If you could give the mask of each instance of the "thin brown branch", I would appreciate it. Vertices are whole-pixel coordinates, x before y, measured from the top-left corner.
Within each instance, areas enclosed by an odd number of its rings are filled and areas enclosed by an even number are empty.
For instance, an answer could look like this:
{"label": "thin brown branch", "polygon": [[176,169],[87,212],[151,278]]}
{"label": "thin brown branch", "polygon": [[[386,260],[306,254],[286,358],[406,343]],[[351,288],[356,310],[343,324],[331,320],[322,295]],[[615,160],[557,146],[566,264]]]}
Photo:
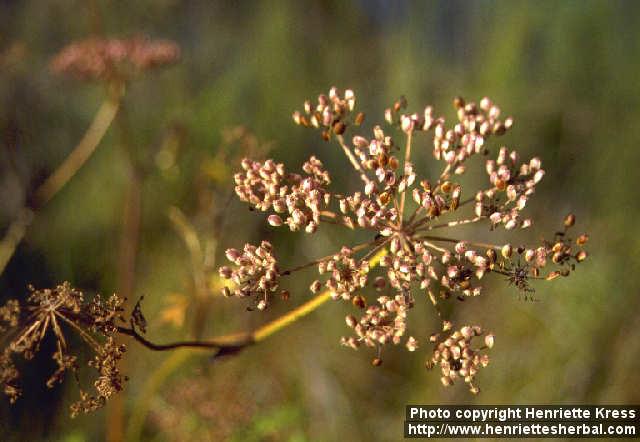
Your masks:
{"label": "thin brown branch", "polygon": [[194,340],[178,341],[166,344],[157,344],[150,341],[138,333],[133,326],[129,327],[118,326],[117,329],[118,333],[132,337],[138,342],[147,348],[154,351],[168,351],[180,348],[189,348],[214,350],[218,350],[215,356],[220,356],[223,354],[233,353],[256,342],[251,333],[244,333],[222,336],[218,338],[210,340]]}
{"label": "thin brown branch", "polygon": [[365,173],[358,162],[351,150],[346,144],[342,135],[337,135],[337,139],[345,154],[354,168],[360,175],[363,182],[368,183],[370,180]]}

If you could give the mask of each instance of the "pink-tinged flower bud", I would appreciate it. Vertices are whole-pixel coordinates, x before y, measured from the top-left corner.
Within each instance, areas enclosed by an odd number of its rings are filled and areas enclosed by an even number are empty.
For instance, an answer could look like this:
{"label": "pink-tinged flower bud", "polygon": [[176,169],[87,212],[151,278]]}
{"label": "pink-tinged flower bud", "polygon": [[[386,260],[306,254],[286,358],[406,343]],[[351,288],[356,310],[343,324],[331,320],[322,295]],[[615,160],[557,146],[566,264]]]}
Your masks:
{"label": "pink-tinged flower bud", "polygon": [[535,256],[535,251],[531,249],[527,249],[525,252],[524,257],[526,261],[527,262],[531,262],[534,260]]}
{"label": "pink-tinged flower bud", "polygon": [[459,270],[457,266],[449,266],[447,269],[447,273],[448,277],[452,279],[457,277],[459,274]]}
{"label": "pink-tinged flower bud", "polygon": [[536,171],[540,169],[541,167],[541,162],[540,158],[536,157],[535,157],[530,160],[529,166],[532,171]]}
{"label": "pink-tinged flower bud", "polygon": [[367,195],[371,195],[376,189],[376,185],[374,181],[368,181],[365,186],[365,194]]}
{"label": "pink-tinged flower bud", "polygon": [[305,232],[308,233],[314,233],[317,231],[318,225],[316,222],[312,221],[310,221],[305,227]]}
{"label": "pink-tinged flower bud", "polygon": [[393,114],[392,109],[388,108],[386,108],[384,113],[385,117],[385,121],[389,124],[393,124]]}
{"label": "pink-tinged flower bud", "polygon": [[414,123],[410,117],[406,115],[402,115],[401,118],[401,129],[405,132],[409,132],[413,130]]}
{"label": "pink-tinged flower bud", "polygon": [[513,125],[514,121],[512,117],[507,117],[504,121],[504,126],[506,130],[510,129]]}
{"label": "pink-tinged flower bud", "polygon": [[493,104],[490,98],[488,97],[483,97],[480,101],[480,108],[486,112],[489,111]]}
{"label": "pink-tinged flower bud", "polygon": [[484,340],[485,344],[488,348],[492,348],[494,345],[494,343],[495,339],[493,334],[491,333],[490,333],[486,335]]}
{"label": "pink-tinged flower bud", "polygon": [[581,246],[587,243],[589,238],[590,237],[586,234],[581,234],[576,240],[576,244],[580,246]]}
{"label": "pink-tinged flower bud", "polygon": [[310,291],[315,294],[316,293],[321,289],[322,285],[322,284],[319,280],[315,280],[310,286]]}
{"label": "pink-tinged flower bud", "polygon": [[523,210],[525,207],[527,202],[527,198],[525,195],[521,195],[518,199],[516,206],[518,210]]}
{"label": "pink-tinged flower bud", "polygon": [[267,220],[270,225],[276,227],[282,226],[283,222],[280,216],[273,214],[269,216],[268,216]]}
{"label": "pink-tinged flower bud", "polygon": [[443,158],[447,163],[452,164],[455,160],[455,154],[456,154],[454,150],[451,150],[444,153]]}
{"label": "pink-tinged flower bud", "polygon": [[507,148],[503,146],[499,150],[498,157],[496,161],[496,163],[499,165],[503,165],[506,161],[506,157],[507,159],[508,152]]}
{"label": "pink-tinged flower bud", "polygon": [[466,250],[464,254],[465,258],[471,262],[472,262],[476,259],[477,253],[475,250]]}
{"label": "pink-tinged flower bud", "polygon": [[573,226],[575,224],[576,218],[574,214],[569,214],[565,217],[564,222],[564,226],[568,228]]}
{"label": "pink-tinged flower bud", "polygon": [[357,321],[355,317],[351,315],[347,315],[349,316],[346,316],[345,321],[348,327],[353,328],[357,325]]}
{"label": "pink-tinged flower bud", "polygon": [[542,179],[545,173],[544,170],[540,169],[535,174],[533,179],[535,184],[539,183]]}
{"label": "pink-tinged flower bud", "polygon": [[455,250],[457,254],[461,255],[465,253],[467,249],[467,242],[463,241],[459,241],[461,242],[456,243],[454,247]]}
{"label": "pink-tinged flower bud", "polygon": [[234,262],[239,258],[241,254],[240,253],[237,249],[231,248],[229,249],[227,249],[225,253],[226,256],[229,261]]}
{"label": "pink-tinged flower bud", "polygon": [[223,266],[219,268],[219,276],[225,279],[230,279],[232,275],[232,270],[227,266]]}
{"label": "pink-tinged flower bud", "polygon": [[460,330],[460,332],[464,338],[469,339],[474,336],[474,331],[472,327],[470,326],[463,326]]}
{"label": "pink-tinged flower bud", "polygon": [[367,139],[361,136],[354,136],[352,141],[354,146],[358,147],[362,149],[363,149],[369,146],[369,143]]}
{"label": "pink-tinged flower bud", "polygon": [[306,224],[307,218],[303,212],[299,209],[295,209],[292,213],[292,218],[295,224],[302,225]]}
{"label": "pink-tinged flower bud", "polygon": [[407,341],[406,343],[406,347],[408,351],[412,352],[416,350],[418,347],[418,343],[416,339],[414,337],[410,336]]}

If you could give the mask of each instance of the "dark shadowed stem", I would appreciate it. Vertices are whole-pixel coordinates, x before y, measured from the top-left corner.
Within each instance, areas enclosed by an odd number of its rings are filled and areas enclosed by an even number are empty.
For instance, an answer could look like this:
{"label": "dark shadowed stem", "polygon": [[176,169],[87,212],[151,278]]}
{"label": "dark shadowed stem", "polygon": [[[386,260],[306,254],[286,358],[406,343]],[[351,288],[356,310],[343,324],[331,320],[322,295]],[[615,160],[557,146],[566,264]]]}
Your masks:
{"label": "dark shadowed stem", "polygon": [[1,275],[14,253],[18,245],[24,237],[27,229],[31,223],[34,215],[32,209],[26,208],[21,209],[16,219],[9,226],[0,244],[0,273]]}
{"label": "dark shadowed stem", "polygon": [[132,337],[139,343],[151,350],[156,351],[168,351],[183,348],[218,350],[216,357],[222,353],[230,353],[252,344],[256,342],[251,333],[241,333],[230,335],[221,336],[210,340],[192,340],[178,341],[166,344],[157,344],[150,341],[138,333],[134,326],[128,327],[119,326],[117,329],[118,333]]}

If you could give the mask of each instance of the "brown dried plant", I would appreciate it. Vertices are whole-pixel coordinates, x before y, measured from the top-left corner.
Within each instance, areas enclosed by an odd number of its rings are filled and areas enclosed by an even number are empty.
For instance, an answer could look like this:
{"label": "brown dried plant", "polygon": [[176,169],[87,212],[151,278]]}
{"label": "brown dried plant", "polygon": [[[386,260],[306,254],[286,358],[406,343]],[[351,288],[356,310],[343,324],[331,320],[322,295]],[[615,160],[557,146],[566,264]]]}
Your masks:
{"label": "brown dried plant", "polygon": [[[25,360],[31,360],[39,350],[44,339],[50,334],[54,335],[56,348],[52,357],[58,367],[45,384],[50,388],[63,381],[66,372],[72,373],[80,388],[80,399],[70,406],[73,417],[80,412],[93,411],[103,406],[112,395],[122,390],[126,379],[120,372],[118,365],[125,351],[125,346],[116,344],[113,337],[118,331],[117,321],[124,321],[123,312],[123,299],[114,294],[104,301],[99,295],[89,301],[85,300],[83,293],[65,283],[53,289],[37,290],[31,287],[26,303],[22,306],[15,300],[8,301],[0,310],[0,330],[6,333],[5,338],[10,340],[3,350],[0,360],[0,378],[4,392],[12,403],[21,395],[21,389],[18,383],[19,373],[14,364],[14,358],[20,354]],[[90,395],[81,385],[78,373],[80,366],[78,356],[73,353],[68,344],[68,332],[74,332],[91,350],[93,357],[87,362],[88,366],[96,370],[98,375],[94,383],[95,393]],[[131,321],[141,327],[144,323],[144,318],[134,310]]]}
{"label": "brown dried plant", "polygon": [[[533,246],[498,245],[456,235],[453,231],[458,226],[484,223],[489,231],[527,229],[533,221],[523,215],[524,208],[545,174],[538,157],[523,162],[516,152],[503,146],[493,155],[487,141],[506,132],[514,125],[511,117],[501,118],[501,110],[487,97],[477,104],[457,97],[453,102],[458,120],[449,126],[429,105],[420,113],[404,113],[408,103],[403,97],[385,111],[385,119],[392,132],[375,124],[372,135],[352,132],[347,142],[347,132],[361,125],[365,115],[355,110],[356,98],[352,90],[341,93],[333,87],[327,95],[320,95],[315,103],[306,100],[303,112],[295,111],[292,117],[297,125],[319,130],[324,141],[335,141],[361,180],[361,188],[353,193],[330,189],[331,176],[317,157],[310,156],[299,173],[288,172],[284,165],[271,159],[264,161],[242,160],[242,170],[234,176],[238,198],[260,211],[268,213],[266,220],[273,227],[287,226],[291,231],[315,232],[321,224],[332,224],[348,229],[370,231],[372,239],[367,242],[343,247],[334,254],[288,270],[280,270],[272,245],[264,240],[259,247],[248,244],[241,250],[229,249],[226,254],[234,266],[220,268],[220,274],[234,283],[223,290],[226,296],[251,297],[259,310],[266,308],[274,293],[279,292],[282,278],[313,264],[321,277],[310,284],[313,294],[325,287],[333,299],[351,301],[365,312],[359,319],[349,314],[345,321],[355,334],[341,339],[342,344],[356,349],[363,345],[377,349],[374,365],[381,364],[380,352],[383,345],[404,343],[410,352],[423,343],[411,335],[405,340],[407,315],[415,302],[414,293],[425,293],[440,316],[439,303],[452,297],[463,298],[481,295],[481,281],[486,275],[498,274],[523,292],[526,299],[532,298],[531,280],[550,280],[567,275],[588,256],[581,247],[588,239],[581,234],[574,243],[567,232],[575,223],[575,215],[565,217],[563,230]],[[451,385],[456,377],[463,378],[473,393],[479,392],[473,378],[478,368],[487,365],[488,357],[478,352],[493,345],[493,335],[488,335],[482,347],[473,350],[471,339],[482,334],[480,326],[464,326],[447,338],[431,337],[435,347],[427,365],[439,364],[442,369],[444,386]],[[412,159],[412,148],[420,132],[431,133],[433,158],[443,166],[437,178],[419,177]],[[486,187],[464,192],[460,180],[474,156],[487,156],[484,165],[488,179]],[[380,269],[375,272],[369,259],[380,250],[388,251],[380,260]],[[363,290],[371,285],[378,293],[376,301],[364,299]],[[404,136],[404,149],[393,139],[399,131]]]}
{"label": "brown dried plant", "polygon": [[[533,281],[548,281],[567,276],[588,256],[584,248],[588,235],[570,236],[576,216],[566,215],[562,229],[535,245],[522,246],[517,239],[504,245],[459,236],[454,230],[461,225],[485,225],[485,235],[530,228],[533,222],[522,213],[544,175],[539,157],[522,162],[517,153],[503,146],[492,154],[488,141],[505,133],[513,126],[513,118],[501,118],[501,111],[489,98],[467,104],[461,97],[453,100],[458,120],[451,126],[429,106],[420,113],[404,113],[408,103],[403,97],[384,113],[391,131],[404,137],[403,149],[381,125],[375,125],[371,137],[353,132],[348,143],[346,133],[362,125],[364,114],[355,110],[356,95],[348,89],[342,95],[333,87],[327,95],[320,95],[314,104],[306,100],[303,111],[292,114],[296,124],[319,130],[324,141],[335,140],[360,179],[361,190],[339,192],[331,189],[332,178],[316,155],[304,162],[301,173],[288,172],[283,164],[271,159],[260,161],[245,158],[234,178],[237,197],[265,215],[269,225],[312,234],[322,225],[369,232],[371,240],[343,247],[331,254],[308,263],[283,268],[278,261],[276,251],[269,241],[225,251],[231,265],[219,267],[219,275],[227,281],[223,294],[250,300],[250,309],[266,310],[276,297],[289,300],[289,291],[280,286],[285,279],[304,269],[316,266],[319,276],[309,287],[314,296],[293,310],[253,331],[221,336],[210,339],[156,344],[143,337],[146,323],[139,304],[125,317],[122,299],[115,295],[105,302],[98,297],[90,301],[66,283],[52,290],[32,290],[24,306],[12,299],[0,309],[0,323],[9,343],[0,355],[2,387],[12,402],[19,396],[18,373],[12,358],[19,354],[30,360],[49,331],[56,338],[57,348],[52,357],[59,367],[46,384],[57,384],[68,370],[78,379],[78,358],[69,352],[65,332],[76,332],[95,354],[89,365],[99,372],[94,396],[81,389],[81,399],[72,406],[72,414],[96,409],[122,388],[125,379],[117,367],[126,347],[114,344],[113,336],[117,333],[129,336],[150,350],[163,351],[186,347],[216,350],[215,356],[228,355],[262,341],[330,300],[347,301],[362,312],[359,316],[348,314],[345,321],[353,334],[339,340],[350,348],[370,347],[375,350],[373,365],[381,365],[382,346],[403,344],[411,353],[423,345],[432,347],[426,358],[427,369],[439,365],[442,385],[449,386],[461,378],[472,393],[480,392],[475,380],[479,368],[487,366],[495,338],[477,325],[463,325],[453,331],[453,324],[441,312],[441,303],[481,295],[483,279],[492,275],[518,289],[526,299],[533,299]],[[406,336],[409,311],[421,300],[428,299],[440,319],[439,332]],[[442,165],[437,178],[419,178],[412,160],[412,148],[421,132],[428,133],[434,160]],[[459,180],[475,156],[485,156],[486,187],[465,192]]]}

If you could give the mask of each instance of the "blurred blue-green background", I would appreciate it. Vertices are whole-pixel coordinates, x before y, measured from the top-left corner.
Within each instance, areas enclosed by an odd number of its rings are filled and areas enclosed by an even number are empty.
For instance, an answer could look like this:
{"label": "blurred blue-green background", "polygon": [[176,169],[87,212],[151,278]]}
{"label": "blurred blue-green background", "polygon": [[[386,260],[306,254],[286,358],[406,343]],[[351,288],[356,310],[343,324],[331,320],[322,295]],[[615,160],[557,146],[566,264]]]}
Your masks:
{"label": "blurred blue-green background", "polygon": [[[590,233],[590,257],[572,277],[536,286],[536,302],[524,302],[498,278],[488,282],[483,296],[456,305],[454,321],[478,323],[497,334],[490,367],[479,373],[480,396],[471,396],[462,385],[443,390],[438,374],[424,369],[425,351],[386,350],[383,366],[371,368],[371,354],[339,347],[339,338],[348,332],[343,319],[350,307],[334,302],[236,357],[211,364],[205,353],[152,353],[131,342],[126,369],[130,380],[122,396],[123,413],[103,411],[71,420],[66,407],[78,395],[72,381],[50,391],[42,385],[53,364],[46,354],[24,368],[25,396],[12,408],[5,400],[0,407],[2,440],[103,440],[108,437],[164,441],[194,440],[277,441],[400,440],[406,403],[519,404],[600,403],[640,403],[640,258],[638,184],[640,161],[640,2],[631,1],[242,1],[0,1],[0,227],[5,231],[37,184],[59,165],[84,133],[105,95],[103,86],[53,75],[48,67],[51,58],[67,43],[92,36],[127,37],[139,35],[175,40],[183,49],[179,64],[145,74],[128,85],[123,105],[127,131],[111,128],[88,163],[36,216],[0,279],[0,298],[25,297],[27,284],[45,288],[66,280],[89,294],[119,291],[119,249],[129,182],[127,149],[141,170],[141,221],[136,249],[134,297],[144,294],[149,336],[158,342],[255,328],[307,299],[311,273],[293,283],[291,300],[263,313],[245,311],[245,303],[196,290],[190,253],[167,215],[171,207],[178,207],[197,231],[210,266],[224,248],[270,238],[285,261],[302,262],[351,240],[339,231],[324,227],[314,235],[275,232],[235,199],[228,203],[231,175],[246,144],[270,145],[270,155],[296,169],[311,153],[320,156],[340,184],[354,188],[358,178],[340,174],[348,168],[338,148],[321,141],[317,134],[292,125],[291,112],[332,85],[355,90],[369,128],[402,93],[416,111],[430,103],[451,119],[451,99],[458,94],[475,101],[488,94],[516,121],[513,129],[502,141],[527,156],[540,155],[547,174],[528,210],[536,222],[528,239],[552,232],[570,210],[578,216],[576,229]],[[421,302],[412,317],[412,334],[424,337],[437,326],[437,317]],[[434,174],[427,145],[423,139],[421,170]],[[229,141],[236,126],[256,135]],[[227,214],[222,236],[216,232],[216,213]],[[482,166],[468,174],[470,182],[483,178]]]}

